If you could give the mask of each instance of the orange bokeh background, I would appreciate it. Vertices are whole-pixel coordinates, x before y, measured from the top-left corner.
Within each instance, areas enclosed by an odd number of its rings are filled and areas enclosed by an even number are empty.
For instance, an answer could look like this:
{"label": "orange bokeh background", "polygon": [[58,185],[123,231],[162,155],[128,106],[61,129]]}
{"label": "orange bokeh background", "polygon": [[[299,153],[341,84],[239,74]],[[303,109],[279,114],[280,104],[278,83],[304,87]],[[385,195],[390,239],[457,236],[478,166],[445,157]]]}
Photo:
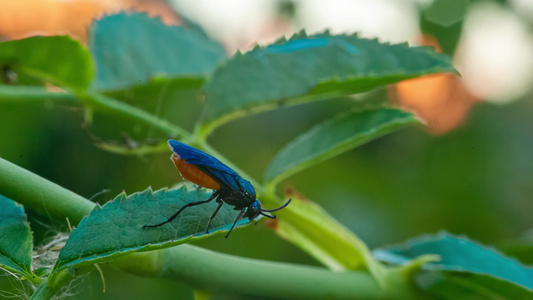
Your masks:
{"label": "orange bokeh background", "polygon": [[110,14],[125,10],[146,12],[151,16],[159,16],[166,24],[179,24],[180,18],[166,2],[158,0],[147,1],[137,0],[87,0],[69,1],[47,0],[3,0],[0,12],[0,36],[7,39],[17,39],[35,35],[56,35],[67,34],[83,42],[87,40],[87,28],[94,18],[98,18],[105,14]]}
{"label": "orange bokeh background", "polygon": [[[429,132],[436,135],[445,133],[461,125],[467,116],[473,104],[479,100],[468,91],[463,81],[459,75],[446,73],[428,75],[400,82],[393,86],[389,90],[389,99],[394,103],[398,104],[408,111],[414,112],[426,121],[426,125]],[[440,52],[440,48],[436,40],[430,36],[426,36],[421,39],[421,44],[431,46]]]}

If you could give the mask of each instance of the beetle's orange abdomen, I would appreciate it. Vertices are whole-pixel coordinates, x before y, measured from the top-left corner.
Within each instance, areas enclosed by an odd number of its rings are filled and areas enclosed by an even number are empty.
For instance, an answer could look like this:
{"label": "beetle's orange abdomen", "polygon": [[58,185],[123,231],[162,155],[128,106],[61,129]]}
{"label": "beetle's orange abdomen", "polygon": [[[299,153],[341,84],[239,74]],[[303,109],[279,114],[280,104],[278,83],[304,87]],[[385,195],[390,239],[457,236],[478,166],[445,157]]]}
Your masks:
{"label": "beetle's orange abdomen", "polygon": [[214,180],[205,173],[200,170],[199,168],[192,164],[188,164],[185,160],[181,159],[177,153],[173,153],[171,159],[181,174],[183,178],[196,184],[202,187],[211,189],[216,190],[220,189],[220,185]]}

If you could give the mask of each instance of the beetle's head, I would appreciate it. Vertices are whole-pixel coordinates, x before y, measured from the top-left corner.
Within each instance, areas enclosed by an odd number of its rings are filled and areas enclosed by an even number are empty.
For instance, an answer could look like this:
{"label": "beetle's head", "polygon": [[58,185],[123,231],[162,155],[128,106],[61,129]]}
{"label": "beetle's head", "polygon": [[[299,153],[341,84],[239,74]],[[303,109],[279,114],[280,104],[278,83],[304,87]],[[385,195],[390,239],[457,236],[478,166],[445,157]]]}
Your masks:
{"label": "beetle's head", "polygon": [[251,221],[261,214],[261,211],[262,209],[260,201],[256,199],[248,208],[246,212],[246,217]]}
{"label": "beetle's head", "polygon": [[246,212],[246,217],[251,221],[259,215],[262,215],[271,219],[276,219],[276,216],[272,216],[272,215],[268,213],[271,212],[277,211],[285,207],[290,203],[292,199],[290,199],[283,205],[277,208],[269,210],[263,209],[259,200],[256,199],[248,208]]}

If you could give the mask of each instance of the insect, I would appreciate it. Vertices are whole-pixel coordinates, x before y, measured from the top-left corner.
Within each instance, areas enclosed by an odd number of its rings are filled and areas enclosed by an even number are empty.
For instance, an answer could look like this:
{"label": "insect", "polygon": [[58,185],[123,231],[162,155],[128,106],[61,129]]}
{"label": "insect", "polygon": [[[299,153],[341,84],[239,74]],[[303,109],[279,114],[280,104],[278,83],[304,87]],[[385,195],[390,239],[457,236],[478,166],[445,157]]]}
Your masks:
{"label": "insect", "polygon": [[291,202],[291,198],[284,204],[277,208],[268,210],[262,208],[260,201],[256,197],[255,189],[249,181],[243,178],[236,172],[222,163],[218,159],[190,146],[175,140],[169,140],[168,144],[173,153],[170,158],[174,163],[181,174],[183,178],[205,188],[214,189],[213,193],[208,199],[189,203],[182,207],[165,221],[154,225],[146,225],[142,228],[155,228],[171,222],[186,208],[207,203],[214,200],[219,204],[211,216],[207,224],[206,233],[208,233],[212,221],[224,203],[234,206],[234,210],[240,211],[226,237],[227,238],[237,223],[242,218],[248,218],[250,222],[258,216],[262,215],[268,218],[273,219],[277,218],[268,213],[277,211],[287,206]]}

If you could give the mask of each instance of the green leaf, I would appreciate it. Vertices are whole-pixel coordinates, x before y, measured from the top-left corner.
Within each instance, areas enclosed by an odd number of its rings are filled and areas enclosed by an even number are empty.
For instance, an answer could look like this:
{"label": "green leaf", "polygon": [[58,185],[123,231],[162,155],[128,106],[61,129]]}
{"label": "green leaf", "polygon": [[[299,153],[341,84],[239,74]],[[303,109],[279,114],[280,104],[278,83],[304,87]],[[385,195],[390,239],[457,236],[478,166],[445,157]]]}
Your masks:
{"label": "green leaf", "polygon": [[225,50],[221,45],[211,40],[204,34],[195,28],[189,30],[178,26],[167,26],[158,18],[151,18],[143,13],[121,13],[105,17],[95,22],[92,27],[90,41],[90,48],[94,58],[97,70],[93,88],[98,89],[115,89],[147,83],[149,79],[155,75],[168,74],[168,76],[182,77],[186,79],[205,78],[213,71],[217,63],[226,58]]}
{"label": "green leaf", "polygon": [[533,269],[525,267],[516,261],[466,238],[453,236],[446,233],[442,233],[431,236],[425,236],[409,241],[405,244],[376,250],[374,255],[381,260],[396,264],[401,264],[420,255],[429,254],[436,254],[441,256],[441,261],[424,265],[421,272],[414,277],[419,287],[446,299],[533,299]]}
{"label": "green leaf", "polygon": [[303,33],[294,36],[288,41],[282,41],[264,48],[258,47],[243,55],[237,54],[224,65],[216,70],[212,78],[204,87],[208,104],[204,127],[206,131],[227,121],[252,113],[275,108],[281,105],[302,103],[322,99],[329,99],[344,95],[362,92],[402,80],[428,74],[443,72],[456,72],[448,56],[437,53],[429,47],[410,47],[406,44],[391,45],[373,40],[360,38],[355,35],[342,35],[332,36],[328,33],[314,35],[309,37]]}
{"label": "green leaf", "polygon": [[[169,224],[156,228],[141,228],[145,225],[157,224],[167,219],[187,203],[209,199],[211,193],[207,190],[194,188],[190,185],[184,185],[176,189],[162,189],[154,192],[150,189],[127,196],[123,193],[117,196],[114,200],[94,209],[89,216],[83,219],[77,228],[73,232],[60,254],[54,270],[58,271],[73,266],[81,266],[115,258],[120,255],[137,251],[146,251],[174,246],[229,230],[238,213],[232,206],[224,204],[214,219],[209,230],[210,234],[205,233],[208,220],[218,205],[215,201],[205,204],[185,209],[178,217]],[[249,220],[240,220],[238,226],[246,225]]]}
{"label": "green leaf", "polygon": [[341,115],[316,126],[307,132],[301,135],[282,149],[273,160],[267,169],[265,179],[273,184],[299,171],[352,149],[358,146],[409,125],[420,123],[413,114],[396,109],[380,109],[361,112],[355,111]]}
{"label": "green leaf", "polygon": [[89,85],[93,77],[93,66],[91,60],[90,53],[78,41],[74,40],[68,36],[51,36],[47,37],[33,37],[0,43],[0,65],[7,65],[15,71],[40,79],[47,81],[59,86],[71,88],[75,90],[85,90]]}
{"label": "green leaf", "polygon": [[30,279],[33,277],[31,269],[32,257],[32,235],[23,207],[15,202],[1,195],[0,196],[0,266],[12,272],[16,272]]}

